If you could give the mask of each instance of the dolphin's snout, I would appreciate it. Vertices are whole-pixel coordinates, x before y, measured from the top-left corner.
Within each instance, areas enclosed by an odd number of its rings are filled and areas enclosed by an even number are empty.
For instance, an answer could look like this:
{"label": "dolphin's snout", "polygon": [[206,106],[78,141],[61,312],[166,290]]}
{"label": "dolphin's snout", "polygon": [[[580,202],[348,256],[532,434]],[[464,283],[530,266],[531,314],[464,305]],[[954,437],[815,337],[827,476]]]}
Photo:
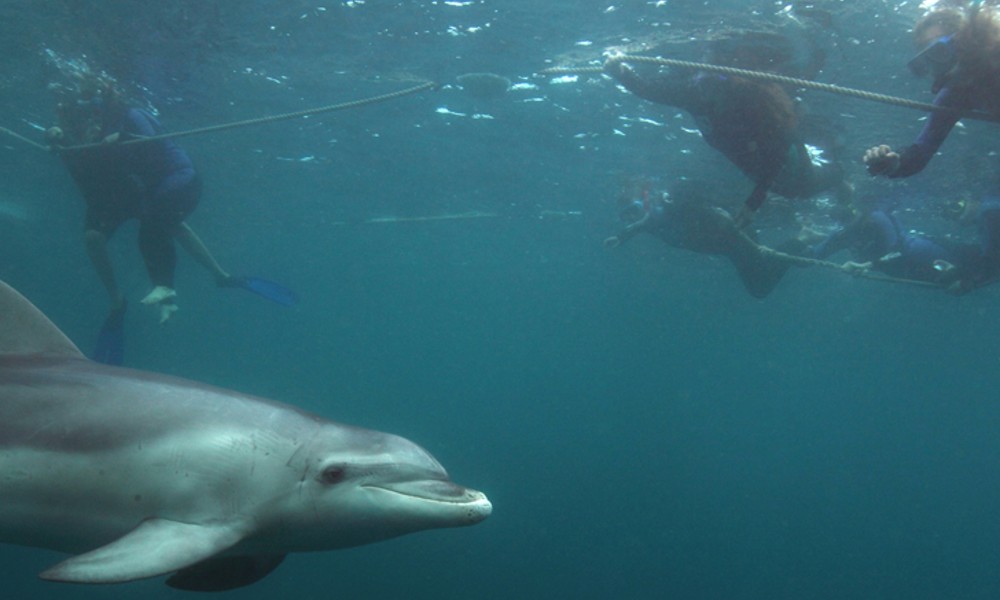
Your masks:
{"label": "dolphin's snout", "polygon": [[492,511],[492,505],[488,498],[481,492],[473,490],[466,491],[471,497],[468,507],[468,512],[469,524],[475,524],[481,522],[491,515]]}

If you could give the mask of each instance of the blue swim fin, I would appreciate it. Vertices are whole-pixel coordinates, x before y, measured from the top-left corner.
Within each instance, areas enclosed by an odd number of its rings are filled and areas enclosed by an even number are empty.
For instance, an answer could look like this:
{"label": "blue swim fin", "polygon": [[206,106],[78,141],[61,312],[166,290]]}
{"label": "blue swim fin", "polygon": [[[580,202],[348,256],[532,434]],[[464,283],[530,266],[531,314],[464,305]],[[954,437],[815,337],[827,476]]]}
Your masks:
{"label": "blue swim fin", "polygon": [[124,324],[125,306],[120,309],[113,310],[106,319],[100,330],[95,348],[92,357],[94,361],[109,365],[119,366],[123,365],[124,351]]}
{"label": "blue swim fin", "polygon": [[298,301],[298,297],[295,292],[279,284],[272,281],[256,277],[231,277],[222,285],[225,287],[238,287],[254,293],[267,299],[284,306],[294,306]]}

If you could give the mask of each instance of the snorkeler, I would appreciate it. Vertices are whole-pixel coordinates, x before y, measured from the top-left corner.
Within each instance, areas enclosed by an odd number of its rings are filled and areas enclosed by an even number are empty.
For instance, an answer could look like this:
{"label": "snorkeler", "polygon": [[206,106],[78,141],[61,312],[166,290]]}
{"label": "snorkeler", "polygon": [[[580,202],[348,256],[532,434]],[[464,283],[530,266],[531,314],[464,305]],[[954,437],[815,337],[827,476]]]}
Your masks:
{"label": "snorkeler", "polygon": [[164,139],[138,144],[122,145],[124,141],[162,134],[159,124],[149,112],[128,105],[123,92],[110,76],[84,70],[74,74],[72,87],[52,86],[64,96],[58,106],[58,126],[48,129],[45,137],[57,148],[76,145],[96,144],[87,150],[61,149],[60,156],[86,202],[85,237],[87,252],[110,299],[110,311],[99,336],[95,360],[121,364],[123,349],[123,328],[126,299],[119,289],[107,249],[108,240],[122,223],[131,219],[139,220],[139,247],[153,288],[140,302],[158,308],[161,324],[177,310],[174,276],[176,261],[175,241],[212,274],[218,286],[246,288],[282,304],[294,303],[294,294],[285,288],[261,279],[232,276],[221,267],[185,220],[195,210],[201,194],[201,179],[187,154],[172,140]]}
{"label": "snorkeler", "polygon": [[1000,15],[994,2],[972,2],[960,7],[938,8],[927,13],[914,27],[913,38],[919,52],[907,65],[915,76],[931,78],[935,105],[955,110],[931,112],[926,124],[913,144],[898,153],[887,145],[874,146],[865,152],[863,159],[871,175],[893,178],[909,177],[924,169],[959,120],[962,112],[978,110],[1000,117],[1000,66],[996,59],[1000,46]]}
{"label": "snorkeler", "polygon": [[965,293],[994,282],[1000,274],[1000,197],[987,197],[980,202],[975,212],[979,230],[979,244],[938,241],[906,232],[892,213],[892,209],[888,202],[870,198],[854,221],[807,249],[805,255],[813,258],[824,259],[842,250],[850,251],[853,262],[846,265],[858,270],[870,269],[897,278],[937,284],[956,294]]}
{"label": "snorkeler", "polygon": [[605,248],[615,248],[640,233],[647,233],[658,238],[668,246],[703,254],[724,256],[733,264],[747,292],[757,298],[764,298],[773,290],[791,263],[778,260],[762,252],[760,248],[750,237],[739,230],[733,218],[723,209],[709,206],[691,199],[673,199],[669,194],[642,189],[640,195],[624,194],[619,200],[620,216],[627,224],[620,232],[604,240]]}
{"label": "snorkeler", "polygon": [[[741,227],[746,225],[771,191],[788,198],[808,198],[826,191],[835,192],[839,203],[848,203],[852,190],[836,160],[818,159],[804,142],[795,103],[783,88],[773,83],[763,83],[736,77],[674,69],[665,69],[643,76],[619,57],[611,56],[605,62],[605,72],[631,92],[649,101],[679,108],[691,114],[706,142],[725,156],[756,184],[746,201],[736,223]],[[735,56],[741,57],[740,67],[771,70],[776,66],[771,55],[760,55],[760,66],[748,62],[750,54],[735,51],[732,44],[716,44],[711,45],[708,61],[717,64]],[[753,37],[739,40],[743,45]]]}

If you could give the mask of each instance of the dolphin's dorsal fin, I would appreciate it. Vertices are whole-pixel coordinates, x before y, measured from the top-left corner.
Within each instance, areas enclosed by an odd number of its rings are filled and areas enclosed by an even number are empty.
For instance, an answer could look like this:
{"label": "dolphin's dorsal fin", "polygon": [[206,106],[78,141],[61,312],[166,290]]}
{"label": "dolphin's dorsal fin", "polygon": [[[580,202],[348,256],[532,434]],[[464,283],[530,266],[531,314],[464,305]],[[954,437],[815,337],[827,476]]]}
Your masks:
{"label": "dolphin's dorsal fin", "polygon": [[7,355],[48,354],[76,358],[84,358],[79,350],[47,317],[22,295],[4,282],[0,281],[0,357]]}
{"label": "dolphin's dorsal fin", "polygon": [[40,578],[53,581],[96,584],[119,583],[168,574],[208,559],[238,543],[244,536],[243,528],[229,524],[220,523],[209,525],[183,523],[164,519],[155,518],[144,521],[134,530],[111,543],[81,555],[70,558],[40,573]]}

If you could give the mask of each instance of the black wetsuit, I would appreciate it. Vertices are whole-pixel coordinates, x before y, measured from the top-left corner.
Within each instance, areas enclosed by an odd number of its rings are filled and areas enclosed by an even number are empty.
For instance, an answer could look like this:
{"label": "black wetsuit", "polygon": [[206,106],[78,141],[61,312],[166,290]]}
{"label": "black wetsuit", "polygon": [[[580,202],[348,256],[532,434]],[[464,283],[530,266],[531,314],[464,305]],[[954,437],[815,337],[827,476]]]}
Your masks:
{"label": "black wetsuit", "polygon": [[646,201],[644,214],[639,220],[626,226],[616,237],[622,243],[640,233],[648,233],[655,236],[669,246],[699,253],[726,257],[735,267],[746,290],[756,298],[763,298],[771,292],[780,280],[790,263],[775,261],[763,253],[752,239],[738,231],[732,218],[723,210],[690,202],[680,202]]}
{"label": "black wetsuit", "polygon": [[727,76],[701,73],[692,76],[689,71],[667,71],[651,77],[642,77],[630,68],[622,67],[611,71],[615,78],[629,91],[649,101],[679,108],[691,114],[706,142],[721,153],[757,184],[746,202],[749,209],[757,210],[765,200],[768,190],[789,198],[806,198],[834,188],[843,181],[843,172],[835,162],[813,161],[804,143],[798,139],[794,105],[784,90],[774,84],[764,84]]}
{"label": "black wetsuit", "polygon": [[[87,204],[85,229],[102,233],[109,238],[125,220],[134,218],[140,221],[139,246],[152,283],[157,286],[173,287],[176,254],[172,233],[197,206],[201,190],[200,178],[187,154],[172,140],[160,140],[154,142],[124,145],[112,143],[91,150],[63,152],[61,156]],[[99,140],[118,132],[120,141],[162,133],[159,124],[151,114],[138,108],[107,108],[99,106],[95,110],[100,126]]]}

